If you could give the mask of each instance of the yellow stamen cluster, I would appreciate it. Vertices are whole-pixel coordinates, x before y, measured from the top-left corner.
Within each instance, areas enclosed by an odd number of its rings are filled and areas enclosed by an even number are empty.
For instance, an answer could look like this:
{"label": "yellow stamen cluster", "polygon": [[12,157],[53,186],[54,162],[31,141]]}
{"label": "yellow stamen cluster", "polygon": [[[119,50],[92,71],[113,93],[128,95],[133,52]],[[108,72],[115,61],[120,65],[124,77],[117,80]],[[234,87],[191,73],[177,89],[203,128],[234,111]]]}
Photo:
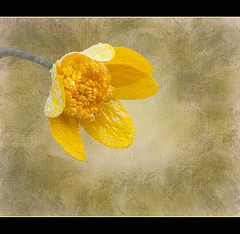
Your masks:
{"label": "yellow stamen cluster", "polygon": [[82,58],[77,60],[70,60],[61,70],[59,76],[64,86],[66,102],[64,112],[69,115],[74,116],[80,119],[86,119],[90,121],[94,120],[96,115],[103,113],[104,109],[103,104],[110,100],[112,93],[112,87],[110,84],[110,76],[106,67],[103,63],[94,60],[87,57]]}

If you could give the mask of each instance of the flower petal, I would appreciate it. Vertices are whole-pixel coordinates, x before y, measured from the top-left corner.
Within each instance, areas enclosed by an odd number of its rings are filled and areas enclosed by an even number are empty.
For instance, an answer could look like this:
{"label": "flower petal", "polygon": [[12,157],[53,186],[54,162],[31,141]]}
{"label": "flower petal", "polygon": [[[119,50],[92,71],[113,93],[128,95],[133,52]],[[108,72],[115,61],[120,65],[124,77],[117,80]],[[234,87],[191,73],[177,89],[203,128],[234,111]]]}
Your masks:
{"label": "flower petal", "polygon": [[69,53],[64,55],[57,63],[57,73],[60,74],[62,73],[62,70],[61,69],[65,66],[66,66],[69,61],[72,60],[80,59],[83,55],[79,52],[71,52]]}
{"label": "flower petal", "polygon": [[96,140],[105,145],[114,148],[125,148],[130,147],[134,139],[135,135],[135,130],[134,125],[130,117],[118,100],[113,100],[105,104],[105,111],[101,115],[97,115],[94,121],[90,122],[83,120],[79,120],[79,124],[83,127],[84,130]]}
{"label": "flower petal", "polygon": [[85,155],[84,146],[81,139],[78,123],[76,119],[63,113],[59,117],[55,118],[48,118],[50,125],[50,127],[52,134],[56,140],[63,148],[63,149],[71,155],[78,160],[82,161],[85,159]]}
{"label": "flower petal", "polygon": [[104,64],[108,65],[110,64],[112,65],[119,64],[127,66],[130,66],[145,73],[149,75],[151,75],[153,71],[153,69],[152,65],[148,62],[146,58],[141,55],[137,52],[131,49],[124,47],[114,47],[115,53],[115,57],[110,61],[105,62]]}
{"label": "flower petal", "polygon": [[119,99],[141,99],[149,97],[155,95],[159,90],[159,88],[154,79],[149,75],[133,67],[120,64],[110,64],[112,65],[107,65],[108,70],[111,75],[111,83],[114,87],[114,88],[113,92],[115,97]]}
{"label": "flower petal", "polygon": [[121,99],[140,99],[149,97],[157,93],[159,89],[155,81],[151,76],[153,69],[150,63],[141,55],[135,51],[128,48],[122,47],[114,47],[115,51],[115,57],[110,61],[104,62],[108,69],[111,76],[111,83],[114,87],[114,94],[116,98]]}
{"label": "flower petal", "polygon": [[52,85],[49,96],[46,101],[44,109],[44,112],[47,117],[54,118],[58,117],[63,111],[63,110],[65,106],[65,99],[64,88],[62,83],[58,77],[56,71],[56,65],[55,63],[53,67],[51,73]]}
{"label": "flower petal", "polygon": [[114,49],[111,45],[104,43],[99,43],[99,44],[91,46],[91,47],[87,49],[82,52],[81,53],[95,60],[100,61],[108,61],[114,58],[115,54],[115,50]]}

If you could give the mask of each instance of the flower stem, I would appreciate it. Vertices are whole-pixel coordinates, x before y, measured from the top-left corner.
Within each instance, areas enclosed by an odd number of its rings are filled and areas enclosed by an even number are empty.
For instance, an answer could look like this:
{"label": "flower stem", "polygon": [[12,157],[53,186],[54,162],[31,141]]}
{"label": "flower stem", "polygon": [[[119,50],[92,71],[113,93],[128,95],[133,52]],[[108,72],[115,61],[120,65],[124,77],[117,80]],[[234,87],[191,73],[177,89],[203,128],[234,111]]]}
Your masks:
{"label": "flower stem", "polygon": [[14,56],[19,57],[32,61],[41,65],[45,67],[50,70],[52,68],[53,64],[53,63],[44,58],[40,56],[23,50],[11,47],[3,47],[1,48],[0,49],[0,59],[5,56]]}

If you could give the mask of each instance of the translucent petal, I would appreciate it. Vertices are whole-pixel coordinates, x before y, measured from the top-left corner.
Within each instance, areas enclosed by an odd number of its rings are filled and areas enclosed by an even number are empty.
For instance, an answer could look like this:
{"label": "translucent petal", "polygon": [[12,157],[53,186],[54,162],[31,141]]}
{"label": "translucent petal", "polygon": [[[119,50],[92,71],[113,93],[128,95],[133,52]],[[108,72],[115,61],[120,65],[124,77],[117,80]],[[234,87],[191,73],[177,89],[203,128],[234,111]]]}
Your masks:
{"label": "translucent petal", "polygon": [[110,65],[108,64],[112,65],[119,64],[132,67],[145,73],[151,75],[153,71],[153,67],[152,66],[148,61],[147,59],[137,52],[131,49],[124,47],[114,47],[115,53],[115,57],[110,61],[103,62],[105,63],[103,64]]}
{"label": "translucent petal", "polygon": [[111,74],[111,83],[114,87],[113,91],[114,95],[117,99],[126,99],[124,100],[133,99],[141,99],[149,97],[155,95],[159,90],[159,88],[155,81],[150,75],[130,66],[119,64],[111,64],[107,66],[110,74]]}
{"label": "translucent petal", "polygon": [[151,76],[153,69],[150,63],[141,55],[135,51],[125,47],[114,47],[115,51],[115,57],[110,61],[104,62],[108,69],[111,76],[111,83],[114,87],[114,94],[116,98],[121,99],[140,99],[149,97],[156,94],[159,90],[159,89],[155,81]]}

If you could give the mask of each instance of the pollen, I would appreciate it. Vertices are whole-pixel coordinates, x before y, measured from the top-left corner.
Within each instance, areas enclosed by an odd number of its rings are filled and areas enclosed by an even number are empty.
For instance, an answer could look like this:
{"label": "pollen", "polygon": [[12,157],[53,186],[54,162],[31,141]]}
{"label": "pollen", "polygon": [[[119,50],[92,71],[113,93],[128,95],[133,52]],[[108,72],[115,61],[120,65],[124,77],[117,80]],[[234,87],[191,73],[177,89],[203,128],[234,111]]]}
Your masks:
{"label": "pollen", "polygon": [[58,75],[64,85],[65,97],[66,100],[64,112],[70,116],[74,116],[80,119],[85,119],[90,121],[94,120],[96,115],[101,115],[105,109],[103,105],[111,99],[113,87],[111,86],[110,81],[111,77],[105,65],[102,63],[85,56],[84,57],[72,59],[60,70]]}

